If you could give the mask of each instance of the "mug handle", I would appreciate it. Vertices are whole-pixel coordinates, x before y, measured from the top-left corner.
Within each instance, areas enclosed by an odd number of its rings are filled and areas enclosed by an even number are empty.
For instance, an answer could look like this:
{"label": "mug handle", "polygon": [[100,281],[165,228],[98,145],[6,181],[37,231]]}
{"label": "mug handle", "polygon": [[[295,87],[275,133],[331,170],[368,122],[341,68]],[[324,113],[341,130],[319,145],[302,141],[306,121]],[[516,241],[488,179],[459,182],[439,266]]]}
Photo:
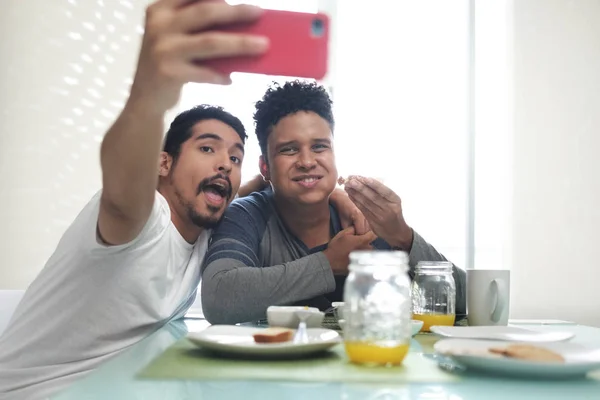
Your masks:
{"label": "mug handle", "polygon": [[492,279],[490,286],[495,289],[496,297],[496,303],[494,309],[492,310],[490,318],[494,323],[498,323],[507,306],[507,300],[504,295],[506,292],[506,284],[504,280],[500,279]]}

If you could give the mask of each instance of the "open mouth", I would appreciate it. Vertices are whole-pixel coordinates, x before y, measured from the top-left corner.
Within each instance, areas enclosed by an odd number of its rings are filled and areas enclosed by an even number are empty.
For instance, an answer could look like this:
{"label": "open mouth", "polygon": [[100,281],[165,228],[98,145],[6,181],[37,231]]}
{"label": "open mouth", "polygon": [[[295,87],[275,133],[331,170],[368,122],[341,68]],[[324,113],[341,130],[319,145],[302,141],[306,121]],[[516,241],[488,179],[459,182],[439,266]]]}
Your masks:
{"label": "open mouth", "polygon": [[319,180],[321,180],[323,176],[317,175],[304,175],[292,178],[292,180],[300,184],[300,185],[308,188],[313,187],[317,184]]}
{"label": "open mouth", "polygon": [[230,186],[224,181],[218,180],[209,183],[203,186],[202,191],[209,202],[216,206],[222,205],[229,197],[230,191]]}

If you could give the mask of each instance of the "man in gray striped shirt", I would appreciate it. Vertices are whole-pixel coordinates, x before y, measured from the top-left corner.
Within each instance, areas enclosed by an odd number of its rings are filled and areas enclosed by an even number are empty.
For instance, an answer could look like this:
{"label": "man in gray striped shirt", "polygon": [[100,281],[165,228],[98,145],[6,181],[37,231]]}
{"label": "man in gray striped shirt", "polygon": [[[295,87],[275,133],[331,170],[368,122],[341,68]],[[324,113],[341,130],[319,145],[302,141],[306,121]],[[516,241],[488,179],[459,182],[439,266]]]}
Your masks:
{"label": "man in gray striped shirt", "polygon": [[[202,300],[205,316],[210,323],[234,323],[254,321],[265,317],[267,306],[297,304],[328,308],[332,301],[342,301],[343,287],[348,271],[348,256],[351,251],[365,248],[405,250],[408,254],[412,278],[414,266],[420,261],[446,261],[444,257],[404,222],[399,196],[376,180],[361,178],[352,179],[345,187],[350,198],[364,214],[373,231],[360,235],[355,234],[353,228],[342,229],[336,207],[328,202],[338,180],[333,143],[334,121],[330,99],[324,88],[316,84],[295,81],[270,88],[261,101],[257,102],[255,116],[256,130],[262,152],[260,162],[261,174],[270,184],[270,188],[233,201],[220,224],[213,233],[202,271]],[[466,314],[465,271],[454,266],[454,276],[457,292],[456,315]]]}

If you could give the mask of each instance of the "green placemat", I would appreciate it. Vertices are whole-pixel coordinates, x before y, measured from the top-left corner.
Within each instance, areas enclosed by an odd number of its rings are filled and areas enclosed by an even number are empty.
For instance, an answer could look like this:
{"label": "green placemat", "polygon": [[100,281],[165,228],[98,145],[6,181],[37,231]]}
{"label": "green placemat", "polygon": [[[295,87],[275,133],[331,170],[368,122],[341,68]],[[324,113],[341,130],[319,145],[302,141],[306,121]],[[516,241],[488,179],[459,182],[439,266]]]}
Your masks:
{"label": "green placemat", "polygon": [[349,363],[341,344],[317,358],[289,360],[249,360],[220,357],[197,347],[188,340],[184,338],[169,348],[140,372],[137,377],[144,379],[220,380],[258,380],[312,382],[352,382],[375,383],[403,383],[416,382],[441,383],[457,381],[459,377],[439,369],[434,361],[427,359],[419,352],[409,352],[402,365],[398,367],[365,367]]}

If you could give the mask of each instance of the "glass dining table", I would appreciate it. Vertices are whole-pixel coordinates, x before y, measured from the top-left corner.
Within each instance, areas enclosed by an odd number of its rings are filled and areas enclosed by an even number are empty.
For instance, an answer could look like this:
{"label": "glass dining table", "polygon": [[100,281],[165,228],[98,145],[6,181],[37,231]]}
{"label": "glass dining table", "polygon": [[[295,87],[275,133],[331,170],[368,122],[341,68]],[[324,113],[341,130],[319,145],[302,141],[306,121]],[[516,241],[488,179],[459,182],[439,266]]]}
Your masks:
{"label": "glass dining table", "polygon": [[[262,380],[244,381],[216,380],[151,380],[138,378],[138,372],[189,332],[196,332],[206,328],[209,324],[203,320],[187,319],[171,322],[116,357],[54,397],[55,400],[118,399],[142,399],[146,400],[171,399],[239,399],[250,400],[257,399],[314,400],[319,399],[370,400],[397,399],[458,400],[503,399],[587,399],[600,398],[600,373],[593,372],[598,379],[554,380],[537,380],[510,378],[464,372],[457,382],[436,383],[366,384],[348,382],[340,383],[318,382],[291,382]],[[600,348],[600,328],[571,324],[543,324],[533,320],[518,325],[545,331],[572,331],[575,335],[573,342]],[[439,338],[432,334],[419,334],[413,338],[410,352],[419,352],[422,357],[432,357],[433,345]]]}

